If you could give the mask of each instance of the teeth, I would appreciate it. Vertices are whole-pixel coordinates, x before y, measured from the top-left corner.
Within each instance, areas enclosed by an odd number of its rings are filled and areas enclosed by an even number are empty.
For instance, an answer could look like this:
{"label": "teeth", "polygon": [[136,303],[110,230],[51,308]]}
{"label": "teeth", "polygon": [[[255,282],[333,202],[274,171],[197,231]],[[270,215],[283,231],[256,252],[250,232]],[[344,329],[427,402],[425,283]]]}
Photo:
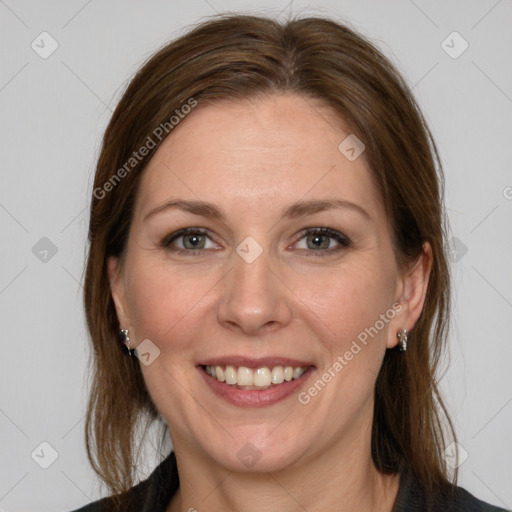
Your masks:
{"label": "teeth", "polygon": [[297,367],[293,369],[293,379],[297,379],[301,376],[303,375],[304,371],[301,367]]}
{"label": "teeth", "polygon": [[224,371],[221,366],[216,366],[215,369],[216,375],[214,375],[220,382],[224,382],[225,380],[225,376]]}
{"label": "teeth", "polygon": [[272,369],[271,376],[271,380],[273,384],[279,384],[284,382],[284,370],[282,366],[277,366]]}
{"label": "teeth", "polygon": [[287,381],[298,379],[304,374],[307,369],[306,367],[276,366],[271,369],[267,367],[261,367],[254,370],[243,366],[238,367],[230,366],[223,367],[218,366],[205,366],[205,370],[207,374],[215,378],[221,382],[225,382],[229,385],[235,385],[247,387],[258,387],[263,388],[271,386],[271,384],[277,385]]}
{"label": "teeth", "polygon": [[[237,383],[237,373],[234,368],[233,366],[227,366],[225,372],[225,382],[230,385],[236,385]],[[205,367],[208,369],[208,366]]]}
{"label": "teeth", "polygon": [[241,386],[252,386],[253,384],[253,372],[251,369],[244,367],[239,367],[238,370],[237,380],[237,384]]}
{"label": "teeth", "polygon": [[259,387],[263,387],[270,386],[271,382],[271,373],[269,369],[265,367],[259,368],[254,372],[253,377],[253,385]]}

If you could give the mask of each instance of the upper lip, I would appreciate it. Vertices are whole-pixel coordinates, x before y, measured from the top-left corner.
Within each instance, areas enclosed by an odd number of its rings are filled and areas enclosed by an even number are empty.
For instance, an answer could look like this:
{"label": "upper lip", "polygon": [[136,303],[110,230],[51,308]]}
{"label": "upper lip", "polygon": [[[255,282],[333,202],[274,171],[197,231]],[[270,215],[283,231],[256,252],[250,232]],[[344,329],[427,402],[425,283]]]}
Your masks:
{"label": "upper lip", "polygon": [[229,366],[255,368],[267,367],[272,368],[277,366],[306,367],[313,366],[311,362],[303,361],[285,357],[269,356],[271,357],[256,358],[240,356],[222,356],[206,359],[198,363],[199,366]]}

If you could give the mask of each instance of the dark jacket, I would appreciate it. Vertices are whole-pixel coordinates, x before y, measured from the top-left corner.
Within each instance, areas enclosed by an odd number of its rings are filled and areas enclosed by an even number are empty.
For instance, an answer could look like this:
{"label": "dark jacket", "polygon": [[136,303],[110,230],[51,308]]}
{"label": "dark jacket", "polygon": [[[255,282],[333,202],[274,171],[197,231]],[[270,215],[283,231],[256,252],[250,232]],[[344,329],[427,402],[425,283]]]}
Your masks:
{"label": "dark jacket", "polygon": [[[172,452],[154,471],[148,478],[131,489],[125,494],[126,504],[122,510],[115,511],[111,498],[106,498],[83,507],[74,512],[164,512],[174,494],[179,486],[179,481],[175,456]],[[432,502],[428,503],[418,482],[409,471],[401,474],[398,495],[392,512],[506,512],[502,509],[482,502],[460,487],[453,487],[451,493],[438,493]]]}

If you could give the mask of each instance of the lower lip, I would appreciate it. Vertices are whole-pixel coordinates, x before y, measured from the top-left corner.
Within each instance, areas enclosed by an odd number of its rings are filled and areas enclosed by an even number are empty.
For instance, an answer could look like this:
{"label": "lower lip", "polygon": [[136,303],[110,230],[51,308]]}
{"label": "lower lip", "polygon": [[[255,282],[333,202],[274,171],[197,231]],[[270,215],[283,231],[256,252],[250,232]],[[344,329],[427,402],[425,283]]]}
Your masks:
{"label": "lower lip", "polygon": [[207,374],[202,367],[197,367],[206,383],[214,393],[233,405],[244,407],[263,407],[272,405],[284,400],[298,390],[306,381],[313,371],[312,366],[298,379],[287,381],[263,390],[243,390],[231,385],[221,382]]}

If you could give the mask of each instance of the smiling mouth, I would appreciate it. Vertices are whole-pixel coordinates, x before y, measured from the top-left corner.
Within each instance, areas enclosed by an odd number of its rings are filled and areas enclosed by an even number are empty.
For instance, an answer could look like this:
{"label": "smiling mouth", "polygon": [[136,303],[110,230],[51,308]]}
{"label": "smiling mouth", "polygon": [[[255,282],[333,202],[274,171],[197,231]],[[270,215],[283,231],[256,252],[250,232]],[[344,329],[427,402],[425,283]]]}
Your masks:
{"label": "smiling mouth", "polygon": [[268,389],[293,380],[297,380],[305,374],[309,367],[302,367],[282,366],[278,365],[271,368],[267,366],[252,369],[244,366],[237,366],[203,365],[202,368],[208,375],[219,381],[239,389],[246,390],[261,390]]}

